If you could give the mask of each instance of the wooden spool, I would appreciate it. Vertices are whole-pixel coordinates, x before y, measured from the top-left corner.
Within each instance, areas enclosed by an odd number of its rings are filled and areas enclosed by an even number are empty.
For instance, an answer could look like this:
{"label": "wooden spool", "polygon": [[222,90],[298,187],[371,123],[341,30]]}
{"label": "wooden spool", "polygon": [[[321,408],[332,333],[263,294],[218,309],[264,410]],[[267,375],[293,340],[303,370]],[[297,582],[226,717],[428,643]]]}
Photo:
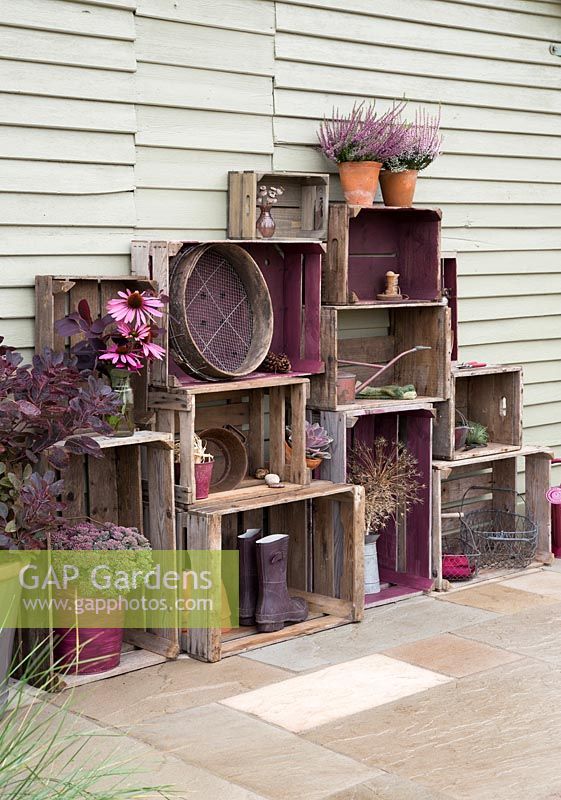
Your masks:
{"label": "wooden spool", "polygon": [[170,341],[176,360],[191,373],[210,380],[242,377],[256,370],[262,362],[270,348],[273,332],[273,309],[268,287],[255,260],[239,245],[228,243],[208,243],[193,247],[180,253],[171,268],[170,285]]}

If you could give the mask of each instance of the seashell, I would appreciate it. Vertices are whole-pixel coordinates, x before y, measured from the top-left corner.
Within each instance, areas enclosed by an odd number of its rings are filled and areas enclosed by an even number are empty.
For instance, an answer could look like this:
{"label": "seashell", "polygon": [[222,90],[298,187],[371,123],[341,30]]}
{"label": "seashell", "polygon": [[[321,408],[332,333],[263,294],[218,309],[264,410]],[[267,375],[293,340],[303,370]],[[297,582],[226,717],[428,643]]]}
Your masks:
{"label": "seashell", "polygon": [[281,483],[281,479],[278,475],[273,473],[266,474],[264,479],[266,484],[271,487],[277,486]]}

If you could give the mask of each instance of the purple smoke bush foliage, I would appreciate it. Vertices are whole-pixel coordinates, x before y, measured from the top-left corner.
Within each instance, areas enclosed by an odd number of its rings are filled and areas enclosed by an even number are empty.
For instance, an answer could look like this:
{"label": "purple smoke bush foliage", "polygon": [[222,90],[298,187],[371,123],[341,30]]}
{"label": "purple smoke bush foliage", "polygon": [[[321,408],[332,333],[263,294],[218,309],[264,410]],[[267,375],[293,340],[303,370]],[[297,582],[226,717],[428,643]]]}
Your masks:
{"label": "purple smoke bush foliage", "polygon": [[403,150],[406,132],[400,121],[400,116],[405,106],[404,102],[395,103],[391,108],[379,117],[375,111],[373,102],[367,105],[363,102],[355,105],[348,115],[341,115],[335,108],[331,119],[325,119],[321,122],[318,132],[319,147],[327,158],[337,163],[352,161],[372,161],[383,162]]}
{"label": "purple smoke bush foliage", "polygon": [[441,153],[442,143],[442,137],[440,131],[441,113],[440,108],[436,115],[431,115],[425,110],[417,110],[413,124],[406,122],[401,123],[404,134],[404,140],[400,150],[384,161],[384,169],[393,172],[401,172],[407,170],[422,170],[429,166]]}
{"label": "purple smoke bush foliage", "polygon": [[112,389],[89,373],[77,369],[75,357],[46,349],[34,357],[31,365],[25,365],[21,356],[12,348],[3,345],[0,337],[0,548],[38,548],[43,546],[45,529],[55,524],[62,507],[59,497],[63,488],[63,482],[56,479],[54,470],[63,470],[72,454],[101,455],[99,444],[87,433],[109,434],[113,431],[104,419],[119,412],[119,399]]}

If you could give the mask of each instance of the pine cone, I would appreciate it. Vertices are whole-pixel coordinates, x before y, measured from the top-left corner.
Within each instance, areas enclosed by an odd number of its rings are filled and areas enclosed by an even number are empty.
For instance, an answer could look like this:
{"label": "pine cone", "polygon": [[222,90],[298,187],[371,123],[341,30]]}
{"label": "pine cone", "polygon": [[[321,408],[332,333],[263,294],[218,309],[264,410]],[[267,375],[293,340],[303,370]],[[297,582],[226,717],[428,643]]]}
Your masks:
{"label": "pine cone", "polygon": [[291,362],[285,354],[276,354],[270,351],[267,355],[260,368],[263,371],[273,373],[287,373],[291,371],[292,367]]}

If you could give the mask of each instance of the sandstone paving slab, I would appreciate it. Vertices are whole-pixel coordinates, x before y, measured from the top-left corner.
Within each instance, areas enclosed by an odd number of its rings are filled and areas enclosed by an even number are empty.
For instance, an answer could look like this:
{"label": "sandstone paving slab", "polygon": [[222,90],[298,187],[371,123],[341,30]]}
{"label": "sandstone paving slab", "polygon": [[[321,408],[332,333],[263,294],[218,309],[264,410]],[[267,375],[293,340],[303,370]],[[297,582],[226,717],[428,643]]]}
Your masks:
{"label": "sandstone paving slab", "polygon": [[561,693],[561,671],[549,664],[524,659],[517,662],[437,687],[429,691],[328,724],[305,734],[306,738],[425,787],[455,800],[528,800],[529,796],[541,799],[561,790],[561,715],[558,710]]}
{"label": "sandstone paving slab", "polygon": [[165,715],[134,726],[130,733],[146,742],[187,762],[263,796],[277,800],[317,800],[378,776],[380,771],[306,740],[294,734],[218,704],[212,704],[207,706]]}
{"label": "sandstone paving slab", "polygon": [[458,678],[491,669],[504,664],[521,659],[523,656],[451,634],[445,634],[425,639],[385,651],[385,655],[411,663],[427,669]]}
{"label": "sandstone paving slab", "polygon": [[273,645],[243,655],[244,659],[255,660],[298,672],[316,669],[386,650],[390,648],[474,624],[495,619],[497,615],[491,612],[450,603],[444,603],[432,597],[422,597],[367,610],[363,622],[334,629],[309,636]]}
{"label": "sandstone paving slab", "polygon": [[[238,657],[231,657],[215,664],[211,664],[189,659],[165,663],[139,672],[126,674],[73,689],[71,703],[73,710],[92,718],[116,726],[126,727],[133,723],[178,710],[204,705],[230,696],[284,679],[292,674],[262,663],[242,660]],[[64,703],[68,700],[68,692],[55,697],[55,702]]]}
{"label": "sandstone paving slab", "polygon": [[294,732],[300,732],[366,709],[385,704],[402,697],[426,690],[451,680],[444,675],[380,654],[374,654],[293,678],[224,700],[223,705],[249,713]]}
{"label": "sandstone paving slab", "polygon": [[[506,583],[493,583],[480,585],[454,592],[439,595],[439,600],[482,609],[503,614],[510,614],[519,612],[535,606],[551,604],[558,602],[554,597],[532,591],[525,591],[523,586],[516,587],[513,580]],[[536,578],[542,573],[537,573]],[[561,585],[561,574],[559,580]]]}
{"label": "sandstone paving slab", "polygon": [[[45,704],[33,718],[32,727],[36,728],[38,744],[46,746],[63,719],[62,731],[55,749],[61,748],[59,757],[42,776],[58,780],[83,766],[90,769],[100,767],[103,778],[89,789],[99,792],[118,787],[126,797],[126,789],[146,788],[142,796],[147,800],[162,800],[163,796],[175,800],[187,800],[205,798],[216,800],[262,800],[261,796],[243,787],[231,784],[206,770],[165,753],[114,730],[96,724],[82,716],[57,708],[51,704]],[[124,771],[128,775],[117,774]],[[163,794],[159,787],[164,787]]]}
{"label": "sandstone paving slab", "polygon": [[383,774],[377,778],[355,787],[330,796],[327,800],[448,800],[449,796],[428,789],[418,784],[391,774]]}
{"label": "sandstone paving slab", "polygon": [[561,602],[561,573],[555,571],[543,570],[538,572],[526,574],[509,580],[503,584],[506,587],[522,590],[528,593],[534,593],[547,596]]}
{"label": "sandstone paving slab", "polygon": [[561,604],[536,607],[520,613],[464,628],[456,632],[459,636],[471,639],[516,653],[561,666]]}
{"label": "sandstone paving slab", "polygon": [[552,562],[552,564],[548,566],[548,570],[550,570],[556,572],[561,572],[561,559],[557,558]]}

